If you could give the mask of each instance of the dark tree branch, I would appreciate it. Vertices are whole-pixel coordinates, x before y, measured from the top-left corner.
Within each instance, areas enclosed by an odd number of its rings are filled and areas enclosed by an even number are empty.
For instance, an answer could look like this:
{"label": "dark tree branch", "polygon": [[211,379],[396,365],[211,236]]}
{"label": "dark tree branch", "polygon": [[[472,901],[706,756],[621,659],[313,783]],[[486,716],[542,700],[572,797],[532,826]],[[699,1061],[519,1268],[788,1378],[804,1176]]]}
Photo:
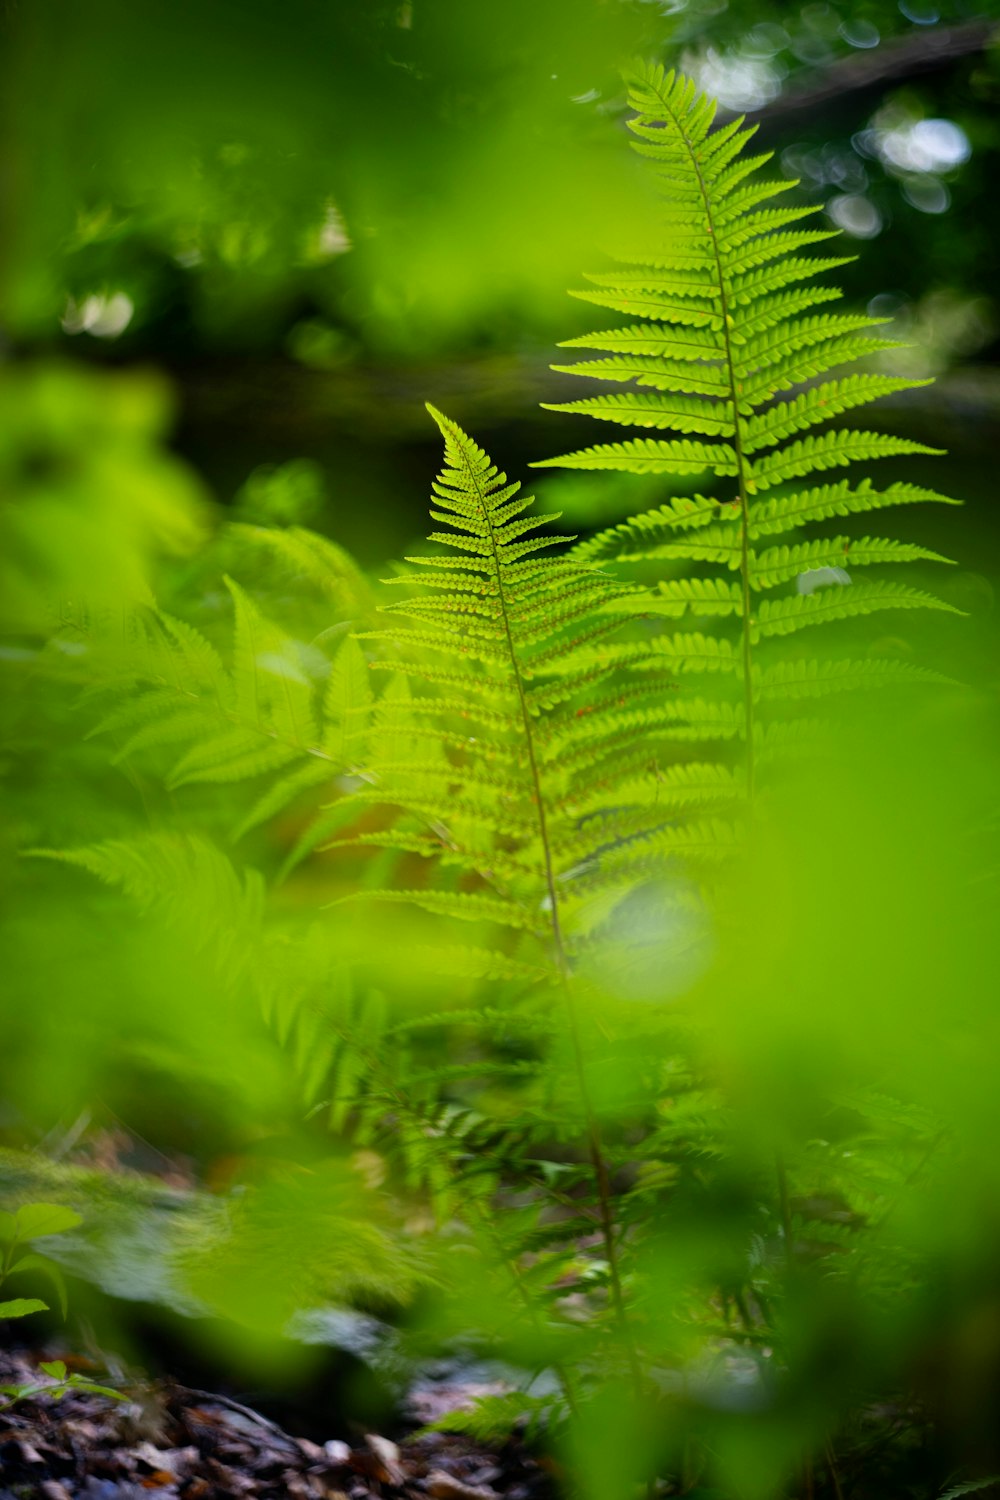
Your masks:
{"label": "dark tree branch", "polygon": [[1000,37],[1000,25],[994,20],[981,19],[950,27],[935,27],[886,42],[877,48],[838,59],[807,83],[789,88],[773,101],[757,110],[746,110],[747,116],[769,122],[821,108],[847,95],[873,90],[895,81],[946,69],[963,58],[983,52]]}

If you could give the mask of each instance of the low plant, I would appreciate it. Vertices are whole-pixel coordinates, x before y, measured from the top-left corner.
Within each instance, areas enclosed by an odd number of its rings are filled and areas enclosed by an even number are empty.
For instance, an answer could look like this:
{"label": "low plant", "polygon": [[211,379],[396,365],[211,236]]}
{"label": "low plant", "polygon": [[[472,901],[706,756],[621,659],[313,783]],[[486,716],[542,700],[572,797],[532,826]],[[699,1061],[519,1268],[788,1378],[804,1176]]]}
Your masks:
{"label": "low plant", "polygon": [[[58,1265],[43,1252],[34,1248],[35,1241],[71,1231],[83,1223],[81,1216],[67,1207],[43,1202],[23,1204],[13,1213],[0,1211],[0,1246],[3,1252],[0,1267],[0,1288],[13,1276],[26,1273],[44,1277],[53,1285],[63,1318],[68,1314],[65,1283]],[[91,1381],[75,1373],[69,1374],[64,1360],[39,1361],[38,1368],[46,1378],[42,1381],[26,1384],[0,1384],[0,1396],[7,1398],[7,1404],[39,1395],[55,1400],[72,1391],[84,1391],[122,1400],[119,1392]],[[49,1304],[38,1298],[15,1297],[0,1301],[0,1319],[11,1320],[50,1310]]]}

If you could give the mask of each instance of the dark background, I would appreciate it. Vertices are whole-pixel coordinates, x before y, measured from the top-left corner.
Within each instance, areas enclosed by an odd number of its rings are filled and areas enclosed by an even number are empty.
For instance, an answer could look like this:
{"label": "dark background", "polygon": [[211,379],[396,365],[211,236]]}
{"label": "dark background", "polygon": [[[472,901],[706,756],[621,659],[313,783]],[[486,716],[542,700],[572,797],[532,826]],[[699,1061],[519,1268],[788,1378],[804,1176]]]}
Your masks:
{"label": "dark background", "polygon": [[[992,467],[1000,394],[996,280],[1000,5],[944,0],[812,0],[802,5],[720,0],[507,0],[500,6],[477,0],[285,0],[279,5],[249,0],[9,0],[3,15],[3,320],[6,361],[65,359],[90,365],[158,366],[177,393],[171,441],[226,505],[258,468],[299,459],[289,505],[373,563],[398,553],[419,533],[438,442],[422,406],[429,398],[473,430],[509,470],[594,438],[588,424],[538,411],[538,401],[583,395],[575,381],[549,372],[556,341],[595,325],[589,308],[565,296],[646,204],[649,182],[627,148],[619,65],[637,51],[686,68],[731,111],[747,110],[782,174],[798,177],[861,259],[841,274],[849,298],[893,319],[915,346],[902,368],[941,379],[884,414],[888,424],[929,435],[952,451],[933,481],[976,502],[960,524],[969,555],[993,541]],[[645,505],[634,481],[574,476],[543,481],[574,527],[591,525]]]}

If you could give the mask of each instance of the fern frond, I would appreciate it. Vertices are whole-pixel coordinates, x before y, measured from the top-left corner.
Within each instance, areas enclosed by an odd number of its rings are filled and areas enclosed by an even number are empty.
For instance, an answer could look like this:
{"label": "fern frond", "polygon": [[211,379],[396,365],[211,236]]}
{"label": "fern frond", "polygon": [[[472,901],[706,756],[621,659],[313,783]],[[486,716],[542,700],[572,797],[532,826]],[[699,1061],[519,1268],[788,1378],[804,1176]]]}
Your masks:
{"label": "fern frond", "polygon": [[681,433],[696,433],[703,436],[732,438],[735,426],[726,403],[706,403],[674,397],[667,400],[657,396],[613,394],[586,399],[561,403],[541,403],[544,409],[591,416],[629,426],[672,429]]}
{"label": "fern frond", "polygon": [[43,858],[78,867],[109,886],[116,887],[143,912],[163,914],[172,929],[188,933],[195,949],[211,949],[219,973],[230,983],[239,983],[252,959],[263,920],[265,884],[256,870],[239,870],[222,851],[200,836],[165,833],[102,842],[73,850],[26,850],[27,857]]}
{"label": "fern frond", "polygon": [[[724,370],[708,363],[686,364],[675,350],[673,359],[645,354],[612,354],[606,358],[584,361],[569,365],[555,365],[551,367],[555,372],[594,378],[603,381],[624,381],[635,379],[636,384],[684,395],[701,395],[718,398],[726,394],[728,386]],[[692,354],[690,358],[694,361],[699,356]]]}
{"label": "fern frond", "polygon": [[[335,846],[403,851],[429,860],[427,886],[367,891],[364,900],[405,902],[447,919],[495,923],[549,948],[556,970],[566,962],[563,931],[578,879],[593,880],[593,859],[613,841],[650,837],[663,829],[665,812],[732,801],[738,777],[665,773],[659,795],[636,774],[650,771],[655,743],[738,737],[742,721],[739,707],[698,698],[657,701],[665,671],[726,672],[736,665],[730,641],[690,636],[679,653],[665,637],[615,648],[606,637],[653,607],[730,614],[738,601],[730,585],[689,579],[652,600],[593,568],[584,547],[554,559],[523,552],[525,534],[540,524],[525,500],[480,448],[448,419],[432,411],[445,439],[445,469],[434,486],[433,513],[454,529],[431,534],[443,551],[431,561],[426,590],[418,574],[406,577],[407,597],[385,607],[385,627],[362,638],[391,653],[371,666],[392,672],[395,684],[422,683],[419,698],[394,687],[391,707],[377,708],[367,755],[366,785],[343,799],[360,809],[381,803],[404,814],[390,827],[338,827]],[[664,507],[658,523],[684,529],[717,518],[717,503],[705,500]],[[657,857],[676,859],[678,850],[664,842],[645,851],[645,870],[652,875]],[[458,589],[450,587],[455,555],[476,557],[476,572],[457,571]],[[599,787],[607,798],[603,809],[580,801]],[[477,671],[455,667],[464,652],[481,662]],[[390,745],[380,720],[387,712],[397,726]],[[594,698],[595,686],[608,681],[607,699]],[[458,725],[460,718],[476,726],[471,739]],[[449,880],[445,888],[433,876],[436,868]]]}
{"label": "fern frond", "polygon": [[235,826],[231,835],[232,841],[236,842],[254,828],[270,820],[289,806],[302,794],[330,782],[331,766],[321,759],[310,759],[273,783],[251,806]]}
{"label": "fern frond", "polygon": [[167,780],[170,788],[178,788],[193,782],[225,782],[249,779],[286,766],[301,753],[297,746],[278,741],[270,742],[268,737],[253,729],[238,728],[217,736],[206,744],[192,746],[175,765]]}
{"label": "fern frond", "polygon": [[[148,612],[132,621],[123,659],[115,655],[108,677],[96,691],[130,695],[104,715],[91,733],[122,736],[114,757],[116,764],[147,755],[166,758],[165,782],[174,789],[193,783],[231,783],[282,774],[258,794],[237,827],[238,837],[279,812],[302,793],[349,768],[351,757],[363,744],[372,703],[367,667],[355,643],[341,640],[324,684],[319,673],[323,660],[317,648],[296,640],[264,615],[246,592],[232,579],[226,581],[233,604],[233,645],[230,665],[191,624],[162,613]],[[326,556],[321,540],[303,532],[291,545],[308,549],[313,562]],[[326,589],[336,593],[336,579]]]}
{"label": "fern frond", "polygon": [[599,445],[554,459],[537,461],[532,467],[557,467],[595,469],[619,469],[636,473],[703,474],[709,470],[718,475],[735,475],[737,470],[735,453],[728,444],[720,443],[711,445],[684,439],[669,442],[647,439],[635,439],[620,443]]}
{"label": "fern frond", "polygon": [[961,610],[929,594],[892,581],[879,580],[843,586],[831,585],[809,594],[795,595],[780,599],[766,598],[760,604],[757,615],[760,634],[765,637],[789,634],[810,626],[887,609],[930,609],[962,614]]}
{"label": "fern frond", "polygon": [[627,666],[634,671],[662,671],[665,667],[675,672],[727,672],[735,670],[738,662],[732,643],[726,637],[708,636],[697,633],[674,633],[639,642],[629,642],[614,648],[593,652],[594,656],[599,662],[602,658],[618,666]]}
{"label": "fern frond", "polygon": [[331,539],[300,526],[285,527],[263,526],[231,522],[228,529],[233,536],[271,554],[296,581],[304,581],[336,600],[346,614],[355,619],[364,617],[372,611],[374,604],[368,582],[358,565],[346,550]]}
{"label": "fern frond", "polygon": [[810,437],[793,442],[786,448],[753,463],[749,471],[749,484],[751,493],[824,469],[846,466],[854,462],[911,454],[940,455],[941,451],[915,441],[871,432],[837,430],[818,437]]}
{"label": "fern frond", "polygon": [[643,556],[647,546],[654,545],[661,535],[705,526],[719,516],[718,501],[701,496],[674,499],[655,510],[635,516],[577,545],[574,556],[588,560],[610,557],[624,557],[633,558]]}
{"label": "fern frond", "polygon": [[902,483],[893,485],[881,491],[874,490],[870,480],[864,480],[855,487],[845,481],[789,495],[768,498],[754,503],[749,510],[748,534],[751,539],[778,534],[814,522],[861,513],[892,506],[920,503],[937,503],[955,505],[962,503],[925,487]]}
{"label": "fern frond", "polygon": [[450,1412],[430,1424],[426,1430],[463,1434],[479,1442],[493,1444],[507,1441],[513,1431],[523,1431],[526,1441],[535,1441],[550,1434],[565,1419],[566,1411],[561,1397],[554,1395],[536,1396],[518,1391],[505,1394],[477,1397],[471,1409],[462,1408]]}
{"label": "fern frond", "polygon": [[[631,731],[668,739],[737,736],[745,743],[747,797],[754,798],[756,760],[778,746],[757,716],[770,702],[895,681],[934,681],[936,677],[880,664],[770,664],[763,675],[753,658],[759,640],[885,609],[951,609],[945,601],[893,581],[852,584],[845,567],[946,561],[926,548],[876,537],[835,537],[755,549],[753,542],[836,516],[944,497],[913,485],[829,484],[790,493],[767,493],[827,469],[938,451],[907,438],[825,425],[875,400],[927,384],[869,369],[830,373],[900,346],[880,333],[880,318],[824,308],[841,293],[811,283],[815,277],[853,258],[806,253],[836,232],[802,225],[812,208],[773,201],[796,184],[767,178],[767,156],[746,154],[751,134],[738,120],[715,129],[713,104],[680,74],[644,64],[628,80],[635,150],[650,161],[663,195],[663,243],[616,248],[615,267],[592,278],[599,289],[584,298],[626,313],[626,325],[576,337],[567,346],[602,354],[557,369],[630,386],[629,390],[561,403],[554,409],[665,434],[581,448],[537,466],[716,476],[719,498],[679,498],[600,533],[574,550],[579,559],[671,564],[668,578],[623,606],[641,618],[705,615],[718,619],[718,637],[687,632],[630,643],[618,651],[618,667],[631,676],[662,664],[673,674],[710,673],[719,698],[685,706],[668,685],[661,698],[608,710],[591,743],[565,747],[566,767],[588,766],[595,775]],[[677,576],[681,565],[698,563],[724,570],[722,576]],[[598,650],[573,665],[608,663],[614,654]],[[725,696],[735,679],[742,686],[742,706]],[[775,592],[801,578],[801,593],[775,597]]]}
{"label": "fern frond", "polygon": [[541,964],[530,963],[490,949],[453,945],[447,948],[427,948],[420,950],[427,963],[430,972],[443,973],[470,979],[495,980],[512,980],[533,983],[550,981],[555,977],[551,969]]}
{"label": "fern frond", "polygon": [[663,858],[679,857],[685,860],[706,860],[712,862],[727,860],[741,848],[741,834],[737,826],[717,818],[684,821],[673,826],[659,829],[647,838],[641,838],[608,852],[601,857],[597,875],[588,882],[588,889],[627,877],[634,880],[656,868]]}
{"label": "fern frond", "polygon": [[714,331],[686,330],[681,336],[645,324],[637,324],[577,337],[560,343],[560,348],[594,348],[616,353],[654,356],[659,359],[678,361],[700,361],[713,358],[722,358],[725,352],[724,341],[719,333]]}
{"label": "fern frond", "polygon": [[661,581],[653,598],[642,603],[651,613],[681,616],[686,612],[701,616],[727,616],[736,613],[742,605],[742,594],[738,584],[725,579],[697,578]]}
{"label": "fern frond", "polygon": [[852,567],[920,561],[951,562],[947,558],[926,548],[889,539],[865,537],[856,540],[845,535],[792,545],[783,544],[767,548],[752,555],[750,569],[753,586],[758,589],[770,589],[809,570],[834,567]]}
{"label": "fern frond", "polygon": [[606,812],[610,801],[628,807],[665,808],[719,801],[738,800],[743,790],[743,778],[739,772],[715,763],[683,762],[667,766],[639,777],[624,779],[610,794],[608,787],[602,784],[598,793],[572,802],[572,811],[581,818]]}
{"label": "fern frond", "polygon": [[908,662],[876,658],[862,661],[842,660],[825,660],[809,659],[778,663],[763,670],[756,680],[756,691],[761,701],[798,700],[827,696],[833,693],[858,689],[880,689],[893,686],[922,683],[947,684],[952,680],[944,675]]}
{"label": "fern frond", "polygon": [[360,899],[409,904],[416,906],[436,915],[446,916],[465,921],[490,923],[536,934],[544,933],[545,923],[542,914],[531,914],[512,902],[475,892],[454,893],[427,889],[402,890],[384,889],[356,893],[329,904],[333,906]]}
{"label": "fern frond", "polygon": [[749,454],[783,440],[808,427],[823,423],[851,409],[890,394],[931,384],[931,380],[919,380],[860,373],[836,381],[824,383],[797,396],[789,401],[777,402],[775,406],[752,418],[745,424],[744,447]]}

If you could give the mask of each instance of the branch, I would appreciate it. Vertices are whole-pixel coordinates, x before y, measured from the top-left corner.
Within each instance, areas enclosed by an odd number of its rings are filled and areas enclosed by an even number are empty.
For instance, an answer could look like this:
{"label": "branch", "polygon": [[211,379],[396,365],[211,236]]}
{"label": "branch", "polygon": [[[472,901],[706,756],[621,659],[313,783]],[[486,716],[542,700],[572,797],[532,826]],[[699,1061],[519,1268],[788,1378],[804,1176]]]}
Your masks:
{"label": "branch", "polygon": [[838,59],[829,65],[818,78],[788,90],[768,104],[745,113],[767,122],[819,108],[847,95],[873,90],[900,79],[943,70],[965,57],[982,52],[1000,39],[1000,27],[995,20],[981,19],[950,27],[936,27],[888,41],[877,48]]}

